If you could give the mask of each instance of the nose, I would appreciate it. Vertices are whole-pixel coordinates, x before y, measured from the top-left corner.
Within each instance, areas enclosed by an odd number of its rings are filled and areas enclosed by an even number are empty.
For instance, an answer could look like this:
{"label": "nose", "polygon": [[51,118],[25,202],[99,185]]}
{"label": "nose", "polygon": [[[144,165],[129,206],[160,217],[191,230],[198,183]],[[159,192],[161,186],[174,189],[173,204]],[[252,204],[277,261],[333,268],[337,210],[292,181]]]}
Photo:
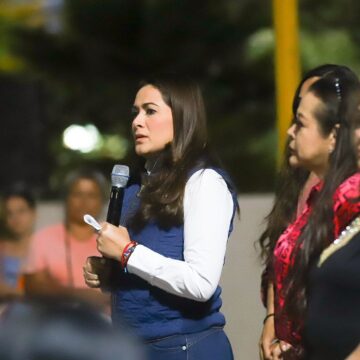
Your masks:
{"label": "nose", "polygon": [[139,112],[135,117],[132,122],[132,125],[133,129],[140,128],[138,127],[143,127],[144,122],[143,121],[143,115],[142,117],[141,112]]}
{"label": "nose", "polygon": [[295,129],[296,125],[294,124],[292,124],[287,131],[288,136],[291,136],[289,137],[294,138],[295,136]]}

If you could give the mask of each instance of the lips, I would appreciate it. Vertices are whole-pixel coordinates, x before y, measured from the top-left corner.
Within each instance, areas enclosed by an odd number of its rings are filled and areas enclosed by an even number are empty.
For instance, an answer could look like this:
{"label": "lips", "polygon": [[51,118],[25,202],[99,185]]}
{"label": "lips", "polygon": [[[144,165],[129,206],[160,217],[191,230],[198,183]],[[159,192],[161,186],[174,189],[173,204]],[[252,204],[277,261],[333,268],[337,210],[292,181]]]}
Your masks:
{"label": "lips", "polygon": [[289,146],[289,150],[291,154],[294,154],[295,153],[295,149]]}
{"label": "lips", "polygon": [[148,137],[142,134],[135,134],[135,140],[136,142],[140,142]]}

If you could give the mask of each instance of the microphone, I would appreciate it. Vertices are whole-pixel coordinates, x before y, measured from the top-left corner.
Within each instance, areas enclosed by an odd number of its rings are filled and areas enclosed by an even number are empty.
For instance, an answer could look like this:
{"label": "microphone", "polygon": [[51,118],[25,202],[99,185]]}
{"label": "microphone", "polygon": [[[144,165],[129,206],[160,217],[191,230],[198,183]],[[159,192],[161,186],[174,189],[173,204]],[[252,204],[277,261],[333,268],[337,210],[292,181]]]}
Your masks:
{"label": "microphone", "polygon": [[[110,198],[106,221],[112,225],[119,226],[120,222],[122,206],[124,195],[124,190],[129,179],[129,166],[116,164],[112,169],[111,178],[111,187]],[[118,275],[122,270],[120,262],[112,259],[102,258],[102,271],[99,275],[101,284],[101,289],[106,292],[111,291],[116,288],[116,286],[118,279]]]}
{"label": "microphone", "polygon": [[107,215],[106,221],[115,226],[119,226],[120,222],[122,206],[124,194],[124,190],[126,186],[129,179],[129,166],[116,164],[113,168],[111,175],[111,181],[112,185],[110,194],[110,198]]}

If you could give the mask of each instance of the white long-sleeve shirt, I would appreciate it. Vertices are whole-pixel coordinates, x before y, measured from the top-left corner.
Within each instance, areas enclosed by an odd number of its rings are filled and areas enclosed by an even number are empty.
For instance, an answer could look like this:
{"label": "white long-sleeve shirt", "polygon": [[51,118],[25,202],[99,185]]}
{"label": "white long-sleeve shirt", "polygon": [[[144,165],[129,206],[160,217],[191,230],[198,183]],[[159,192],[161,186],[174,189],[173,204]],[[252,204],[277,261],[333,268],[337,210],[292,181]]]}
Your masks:
{"label": "white long-sleeve shirt", "polygon": [[208,301],[218,286],[224,261],[229,228],[234,206],[231,194],[224,179],[216,171],[209,169],[196,171],[186,183],[184,197],[184,261],[177,260],[165,257],[142,245],[138,245],[129,259],[127,266],[128,271],[144,279],[154,286],[173,294],[198,301]]}

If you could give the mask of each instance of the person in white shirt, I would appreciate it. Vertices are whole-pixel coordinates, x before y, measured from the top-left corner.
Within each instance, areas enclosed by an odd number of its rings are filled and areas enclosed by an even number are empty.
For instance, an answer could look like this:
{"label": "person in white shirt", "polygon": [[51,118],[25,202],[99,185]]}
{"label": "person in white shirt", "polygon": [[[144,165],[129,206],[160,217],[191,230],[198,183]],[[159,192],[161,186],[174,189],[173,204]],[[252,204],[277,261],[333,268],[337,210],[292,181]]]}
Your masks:
{"label": "person in white shirt", "polygon": [[[118,227],[103,222],[97,240],[99,252],[107,259],[118,260],[123,270],[116,274],[117,279],[112,286],[112,311],[114,324],[121,318],[130,324],[147,344],[149,360],[188,359],[233,360],[231,346],[223,330],[225,319],[220,311],[221,303],[219,282],[224,261],[227,241],[232,228],[232,222],[238,206],[235,189],[228,175],[211,156],[207,139],[206,118],[202,95],[198,85],[187,78],[168,75],[142,82],[134,102],[132,127],[136,154],[144,158],[146,173],[141,180],[131,179],[125,191],[121,222],[122,226]],[[84,276],[89,287],[101,287],[100,259],[91,258],[84,267]]]}

